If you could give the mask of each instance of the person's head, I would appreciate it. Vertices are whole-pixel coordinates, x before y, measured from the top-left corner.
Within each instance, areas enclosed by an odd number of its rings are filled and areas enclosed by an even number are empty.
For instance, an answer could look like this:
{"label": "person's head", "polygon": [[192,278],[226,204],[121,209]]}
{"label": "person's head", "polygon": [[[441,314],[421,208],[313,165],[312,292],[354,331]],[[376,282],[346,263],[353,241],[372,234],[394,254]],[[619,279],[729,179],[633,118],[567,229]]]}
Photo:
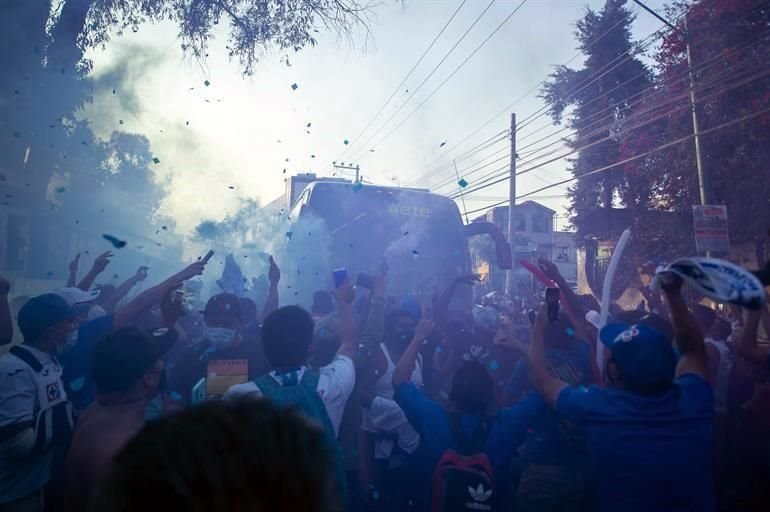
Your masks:
{"label": "person's head", "polygon": [[254,510],[329,512],[336,509],[332,461],[322,431],[293,410],[281,408],[265,400],[211,401],[148,424],[115,456],[109,473],[96,500],[94,510],[106,512],[129,512],[137,510],[241,511]]}
{"label": "person's head", "polygon": [[66,287],[55,290],[54,293],[63,298],[69,305],[75,309],[80,323],[84,323],[106,315],[106,311],[98,305],[98,301],[101,297],[101,290],[85,291],[75,287]]}
{"label": "person's head", "polygon": [[48,344],[54,345],[44,348],[49,349],[65,345],[70,335],[78,326],[77,315],[73,308],[60,296],[54,293],[50,293],[31,298],[19,311],[17,323],[25,343],[36,346],[42,346]]}
{"label": "person's head", "polygon": [[94,383],[99,394],[126,394],[144,397],[151,396],[165,387],[165,365],[162,359],[176,341],[176,331],[165,329],[159,330],[151,335],[137,327],[131,326],[116,331],[97,343],[92,354],[92,371]]}
{"label": "person's head", "polygon": [[388,345],[392,346],[407,347],[414,337],[417,323],[411,313],[402,309],[394,309],[386,315],[384,329],[384,342]]}
{"label": "person's head", "polygon": [[709,307],[701,304],[696,304],[691,307],[691,312],[704,336],[709,334],[716,318],[716,311]]}
{"label": "person's head", "polygon": [[207,303],[203,313],[206,326],[204,336],[215,350],[222,350],[237,345],[240,341],[240,330],[242,326],[242,315],[239,298],[232,294],[222,293],[211,297]]}
{"label": "person's head", "polygon": [[242,297],[238,299],[241,313],[242,323],[244,325],[257,321],[258,317],[258,309],[256,304],[251,298]]}
{"label": "person's head", "polygon": [[607,377],[612,385],[638,394],[653,395],[664,393],[672,387],[677,363],[677,357],[672,345],[672,338],[664,332],[644,324],[631,325],[615,323],[605,326],[600,333],[601,342],[610,350],[610,357],[607,363]]}
{"label": "person's head", "polygon": [[483,415],[492,401],[494,394],[494,381],[486,367],[478,361],[472,360],[463,362],[454,374],[449,395],[450,400],[456,409],[462,414]]}
{"label": "person's head", "polygon": [[655,330],[660,332],[669,339],[673,339],[674,335],[674,330],[672,324],[665,318],[657,314],[634,310],[621,310],[614,315],[611,323],[619,323],[631,325],[638,324],[647,326]]}
{"label": "person's head", "polygon": [[271,366],[278,369],[286,369],[304,365],[308,358],[314,332],[314,321],[308,312],[298,306],[285,306],[271,313],[264,321],[261,332],[264,353]]}
{"label": "person's head", "polygon": [[313,295],[313,300],[311,308],[311,314],[319,316],[326,316],[331,314],[335,311],[333,294],[331,292],[324,290],[318,290]]}

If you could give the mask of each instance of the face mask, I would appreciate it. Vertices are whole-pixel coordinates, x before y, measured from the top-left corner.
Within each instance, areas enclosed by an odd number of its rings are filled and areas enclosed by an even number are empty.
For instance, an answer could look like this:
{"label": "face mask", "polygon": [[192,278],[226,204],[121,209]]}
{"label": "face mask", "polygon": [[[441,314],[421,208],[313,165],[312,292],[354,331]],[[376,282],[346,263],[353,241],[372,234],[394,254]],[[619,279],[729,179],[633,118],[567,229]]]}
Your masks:
{"label": "face mask", "polygon": [[205,332],[205,336],[216,350],[222,350],[232,345],[236,335],[236,330],[227,328],[207,327]]}

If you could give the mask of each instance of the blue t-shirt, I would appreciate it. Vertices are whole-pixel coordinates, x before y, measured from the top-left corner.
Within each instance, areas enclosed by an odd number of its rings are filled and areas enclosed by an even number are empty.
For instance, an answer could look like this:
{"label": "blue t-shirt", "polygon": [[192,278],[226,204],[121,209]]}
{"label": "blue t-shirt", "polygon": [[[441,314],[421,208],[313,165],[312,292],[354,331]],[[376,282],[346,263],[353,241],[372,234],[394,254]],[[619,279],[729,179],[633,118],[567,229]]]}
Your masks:
{"label": "blue t-shirt", "polygon": [[68,398],[72,403],[74,408],[78,410],[85,410],[94,400],[94,389],[92,377],[92,355],[97,343],[113,331],[113,315],[107,315],[95,319],[80,326],[77,341],[73,347],[59,356],[63,371],[62,379]]}
{"label": "blue t-shirt", "polygon": [[694,374],[687,374],[678,378],[673,389],[660,396],[644,396],[617,389],[594,387],[566,387],[557,398],[556,409],[561,415],[584,428],[593,459],[595,473],[593,478],[595,510],[602,512],[650,512],[709,512],[715,509],[712,480],[712,428],[714,401],[712,389],[703,378]]}
{"label": "blue t-shirt", "polygon": [[[524,453],[527,463],[554,466],[585,466],[589,464],[590,457],[583,433],[576,425],[561,416],[550,407],[540,407],[529,427]],[[590,385],[592,377],[590,358],[590,348],[587,343],[577,340],[564,347],[546,349],[546,359],[553,374],[559,379],[572,385]],[[525,358],[518,363],[508,384],[508,390],[517,395],[524,391],[526,400],[536,400],[530,395],[537,395],[530,385],[528,375],[528,364]]]}
{"label": "blue t-shirt", "polygon": [[[437,464],[444,452],[452,446],[454,437],[447,414],[437,402],[431,400],[416,386],[411,382],[405,382],[395,388],[394,400],[402,409],[410,424],[420,436],[420,448],[418,452],[421,456],[419,463],[421,473],[425,479],[425,488],[431,489],[430,479]],[[510,407],[499,411],[490,426],[484,451],[489,457],[498,489],[498,495],[502,495],[505,490],[499,486],[505,485],[506,472],[505,468],[524,439],[527,426],[540,409],[547,406],[539,396],[535,395]],[[460,417],[460,426],[466,435],[472,435],[482,419],[478,416],[465,415]]]}

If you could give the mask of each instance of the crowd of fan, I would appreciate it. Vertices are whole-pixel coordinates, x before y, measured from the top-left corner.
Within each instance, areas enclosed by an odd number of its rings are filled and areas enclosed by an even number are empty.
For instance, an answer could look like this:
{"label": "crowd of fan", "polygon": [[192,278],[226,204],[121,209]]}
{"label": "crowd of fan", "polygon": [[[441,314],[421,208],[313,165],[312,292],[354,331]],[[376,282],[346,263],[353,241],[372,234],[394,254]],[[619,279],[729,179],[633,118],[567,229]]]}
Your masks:
{"label": "crowd of fan", "polygon": [[[387,276],[376,276],[368,292],[345,282],[332,291],[317,291],[310,311],[294,305],[279,307],[280,270],[271,258],[267,296],[261,312],[253,300],[220,292],[191,310],[181,288],[206,270],[203,259],[128,300],[132,289],[148,276],[145,267],[120,287],[94,286],[113,255],[105,253],[77,285],[78,262],[73,260],[68,286],[40,296],[10,298],[10,283],[0,277],[0,340],[7,351],[0,358],[0,511],[259,510],[312,511],[657,511],[769,510],[770,398],[768,349],[756,339],[770,333],[768,310],[746,312],[721,305],[714,308],[685,299],[680,279],[668,275],[659,293],[645,288],[645,306],[629,312],[613,306],[610,322],[598,331],[596,300],[575,294],[550,261],[539,264],[562,292],[559,316],[542,306],[530,313],[506,300],[486,301],[470,310],[453,310],[452,299],[458,287],[475,285],[475,276],[461,276],[426,304],[387,296]],[[597,339],[606,347],[606,359],[596,362]]]}

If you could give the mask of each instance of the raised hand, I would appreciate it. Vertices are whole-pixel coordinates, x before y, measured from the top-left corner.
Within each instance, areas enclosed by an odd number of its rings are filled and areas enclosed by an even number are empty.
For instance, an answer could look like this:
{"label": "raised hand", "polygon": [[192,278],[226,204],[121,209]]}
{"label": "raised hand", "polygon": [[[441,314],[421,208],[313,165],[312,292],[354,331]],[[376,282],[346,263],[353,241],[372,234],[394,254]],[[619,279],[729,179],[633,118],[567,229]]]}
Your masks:
{"label": "raised hand", "polygon": [[557,266],[553,262],[548,260],[544,258],[539,258],[538,263],[539,266],[547,278],[548,278],[555,282],[559,282],[562,278]]}
{"label": "raised hand", "polygon": [[70,273],[77,274],[79,267],[80,253],[77,253],[74,259],[70,262],[68,267],[70,272]]}
{"label": "raised hand", "polygon": [[97,257],[93,264],[92,272],[100,273],[104,271],[109,264],[111,260],[110,259],[115,255],[110,251],[106,251],[108,252],[103,253]]}
{"label": "raised hand", "polygon": [[433,332],[435,326],[433,321],[423,318],[416,327],[415,332],[415,339],[424,340]]}

